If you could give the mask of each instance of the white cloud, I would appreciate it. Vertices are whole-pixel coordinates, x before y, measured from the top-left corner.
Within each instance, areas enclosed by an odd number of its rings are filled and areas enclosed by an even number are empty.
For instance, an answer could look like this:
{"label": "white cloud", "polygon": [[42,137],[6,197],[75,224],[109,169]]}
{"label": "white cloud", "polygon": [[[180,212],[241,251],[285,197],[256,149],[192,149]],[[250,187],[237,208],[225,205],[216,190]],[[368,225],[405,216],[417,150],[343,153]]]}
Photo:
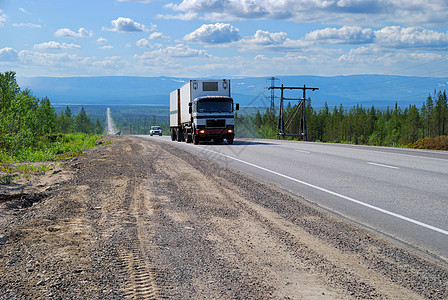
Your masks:
{"label": "white cloud", "polygon": [[147,39],[143,38],[144,39],[141,39],[136,42],[136,46],[140,48],[152,48],[152,46],[151,42]]}
{"label": "white cloud", "polygon": [[159,32],[155,32],[151,34],[148,39],[151,40],[158,40],[163,39],[167,39],[169,38],[165,36],[161,33]]}
{"label": "white cloud", "polygon": [[193,32],[185,35],[184,40],[191,42],[197,42],[211,44],[217,44],[228,43],[240,40],[239,31],[238,29],[229,24],[219,23],[214,24],[205,24]]}
{"label": "white cloud", "polygon": [[283,32],[274,32],[274,33],[267,31],[257,30],[255,34],[249,37],[245,37],[238,41],[230,44],[230,46],[244,52],[260,52],[264,51],[273,52],[305,51],[311,51],[313,43],[309,41],[299,40],[292,40],[287,37],[287,33]]}
{"label": "white cloud", "polygon": [[120,56],[112,56],[110,57],[106,57],[102,60],[93,62],[92,65],[95,68],[102,68],[115,69],[122,65],[121,58]]}
{"label": "white cloud", "polygon": [[45,70],[56,71],[65,70],[64,74],[93,74],[97,76],[98,72],[105,74],[110,74],[110,68],[118,73],[119,73],[124,69],[134,67],[124,61],[118,56],[104,57],[106,58],[99,59],[92,57],[84,57],[77,54],[57,53],[59,54],[35,52],[24,50],[19,53],[19,59],[22,65],[26,66],[29,69],[33,69],[37,70],[37,74],[42,75],[43,67]]}
{"label": "white cloud", "polygon": [[111,21],[111,23],[113,27],[111,28],[107,28],[103,27],[102,29],[106,31],[125,32],[136,32],[149,31],[146,26],[137,22],[136,22],[129,18],[120,17],[115,20]]}
{"label": "white cloud", "polygon": [[6,14],[3,13],[3,10],[0,9],[0,27],[3,27],[4,23],[8,22],[7,21],[7,17]]}
{"label": "white cloud", "polygon": [[98,44],[103,44],[108,42],[108,40],[106,38],[100,37],[96,40],[97,45]]}
{"label": "white cloud", "polygon": [[20,27],[37,28],[42,28],[42,26],[38,24],[28,23],[15,23],[14,22],[13,27]]}
{"label": "white cloud", "polygon": [[139,40],[136,42],[136,46],[140,48],[154,48],[154,46],[158,46],[153,44],[152,44],[151,40],[160,40],[167,39],[169,38],[165,36],[161,33],[159,32],[155,32],[151,34],[150,35],[147,39],[145,38],[143,38]]}
{"label": "white cloud", "polygon": [[440,54],[419,52],[413,52],[397,50],[389,50],[374,46],[370,46],[368,47],[360,47],[355,49],[351,49],[349,53],[341,55],[337,60],[340,63],[345,64],[358,65],[356,66],[362,65],[371,66],[371,68],[375,68],[377,66],[385,67],[383,66],[392,66],[397,65],[397,66],[421,64],[428,62],[440,61],[444,56]]}
{"label": "white cloud", "polygon": [[93,32],[90,32],[83,28],[80,28],[77,33],[67,28],[61,28],[63,29],[59,29],[55,32],[55,36],[58,37],[78,38],[86,38],[91,37],[93,36]]}
{"label": "white cloud", "polygon": [[399,26],[393,26],[389,27],[386,27],[380,30],[375,31],[376,41],[378,45],[389,47],[402,48],[416,47],[437,48],[443,47],[445,50],[448,45],[448,33],[444,33],[428,30],[421,27],[413,27],[403,28]]}
{"label": "white cloud", "polygon": [[53,41],[51,41],[49,42],[43,43],[34,45],[34,48],[37,49],[41,50],[56,49],[77,49],[81,48],[81,46],[74,44],[61,43]]}
{"label": "white cloud", "polygon": [[276,45],[283,44],[287,39],[287,35],[285,32],[271,33],[267,31],[257,30],[257,31],[251,40],[251,42],[252,42],[259,45]]}
{"label": "white cloud", "polygon": [[393,22],[399,22],[407,25],[428,24],[446,24],[446,11],[448,11],[448,2],[444,0],[319,0],[260,0],[256,1],[252,0],[183,0],[179,4],[169,3],[165,7],[179,13],[174,15],[166,15],[161,17],[187,20],[198,19],[227,21],[249,19],[283,19],[298,22],[316,22],[346,25],[372,25],[379,26]]}
{"label": "white cloud", "polygon": [[134,55],[134,59],[138,60],[140,64],[147,65],[164,65],[172,67],[179,63],[174,59],[181,58],[208,58],[211,56],[205,50],[199,49],[193,49],[186,46],[182,44],[178,44],[175,46],[170,46],[165,48],[161,48],[153,51],[143,53],[142,55]]}
{"label": "white cloud", "polygon": [[188,14],[198,14],[205,13],[209,15],[214,14],[223,15],[227,15],[226,20],[237,17],[241,18],[261,18],[269,14],[269,12],[266,8],[263,2],[270,2],[268,1],[258,1],[244,0],[240,1],[232,0],[185,0],[178,4],[169,4],[165,7],[178,11],[184,12]]}
{"label": "white cloud", "polygon": [[21,12],[28,15],[31,15],[31,13],[26,10],[25,9],[20,7],[19,10]]}
{"label": "white cloud", "polygon": [[114,47],[110,45],[107,45],[99,47],[99,49],[108,50],[109,49],[113,49]]}
{"label": "white cloud", "polygon": [[0,49],[0,62],[7,62],[16,61],[18,58],[18,53],[15,49],[8,47]]}
{"label": "white cloud", "polygon": [[311,41],[320,41],[331,44],[362,44],[369,43],[373,42],[374,36],[374,32],[371,28],[364,29],[359,26],[344,26],[338,29],[334,28],[327,28],[320,30],[313,31],[309,33],[305,36],[305,39]]}
{"label": "white cloud", "polygon": [[334,28],[327,28],[320,30],[313,31],[305,35],[304,40],[326,44],[373,44],[378,47],[399,48],[406,48],[410,49],[414,48],[439,49],[448,47],[448,33],[439,32],[419,27],[405,27],[395,26],[385,27],[375,31],[370,28],[362,28],[358,26],[344,26],[338,29]]}

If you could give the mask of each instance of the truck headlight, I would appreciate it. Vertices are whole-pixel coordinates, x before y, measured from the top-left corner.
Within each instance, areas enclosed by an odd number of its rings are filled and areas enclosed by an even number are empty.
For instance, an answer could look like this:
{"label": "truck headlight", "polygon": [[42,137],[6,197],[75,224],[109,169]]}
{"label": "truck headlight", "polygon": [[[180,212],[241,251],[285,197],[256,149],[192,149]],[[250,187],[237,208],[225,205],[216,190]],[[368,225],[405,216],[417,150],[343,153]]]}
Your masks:
{"label": "truck headlight", "polygon": [[227,133],[228,132],[229,133],[233,133],[233,130],[232,129],[228,129]]}

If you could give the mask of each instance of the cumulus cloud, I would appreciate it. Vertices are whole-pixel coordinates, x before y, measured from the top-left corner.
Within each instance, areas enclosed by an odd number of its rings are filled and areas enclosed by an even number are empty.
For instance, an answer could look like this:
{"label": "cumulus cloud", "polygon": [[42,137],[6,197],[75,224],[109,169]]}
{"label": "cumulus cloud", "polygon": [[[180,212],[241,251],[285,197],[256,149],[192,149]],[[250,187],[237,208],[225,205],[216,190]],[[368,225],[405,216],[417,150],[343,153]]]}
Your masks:
{"label": "cumulus cloud", "polygon": [[285,19],[300,22],[318,22],[346,25],[379,25],[394,22],[400,22],[407,25],[426,24],[445,24],[448,7],[448,2],[444,0],[434,0],[430,1],[424,0],[334,0],[303,0],[299,1],[293,0],[260,0],[256,1],[250,0],[184,0],[177,4],[172,3],[165,6],[178,14],[166,15],[161,17],[179,19],[199,19],[228,21],[246,19]]}
{"label": "cumulus cloud", "polygon": [[115,20],[111,21],[112,26],[114,27],[111,28],[107,28],[103,27],[102,29],[106,31],[125,32],[142,32],[149,31],[147,27],[144,25],[134,21],[133,20],[129,18],[120,17]]}
{"label": "cumulus cloud", "polygon": [[185,0],[178,4],[170,4],[166,5],[167,8],[171,8],[175,11],[180,11],[191,15],[205,13],[209,16],[213,15],[229,16],[224,19],[247,18],[260,18],[269,15],[269,11],[265,7],[262,2],[270,2],[268,1],[257,1],[259,2],[248,0],[223,0]]}
{"label": "cumulus cloud", "polygon": [[278,45],[284,43],[287,39],[287,34],[284,32],[271,33],[267,31],[257,30],[257,31],[251,40],[254,43],[260,45]]}
{"label": "cumulus cloud", "polygon": [[152,48],[152,46],[151,42],[147,39],[143,38],[144,39],[141,39],[136,42],[136,46],[140,48]]}
{"label": "cumulus cloud", "polygon": [[14,49],[9,47],[5,47],[5,48],[0,49],[0,62],[7,62],[16,61],[18,58],[18,52]]}
{"label": "cumulus cloud", "polygon": [[386,27],[382,29],[375,32],[376,42],[380,45],[390,47],[402,48],[417,47],[426,47],[431,48],[444,47],[448,46],[448,33],[444,33],[428,30],[421,27],[411,27],[405,28],[398,26],[393,26],[389,27]]}
{"label": "cumulus cloud", "polygon": [[77,33],[67,28],[61,28],[63,29],[59,29],[55,32],[55,36],[58,37],[78,38],[86,38],[91,37],[93,36],[93,32],[89,32],[89,31],[83,28],[80,28]]}
{"label": "cumulus cloud", "polygon": [[369,43],[373,42],[374,36],[374,32],[371,28],[364,29],[359,26],[344,26],[338,29],[334,28],[326,28],[321,30],[317,30],[309,33],[305,36],[305,39],[311,41],[318,41],[333,44],[362,44]]}
{"label": "cumulus cloud", "polygon": [[435,49],[448,46],[448,33],[439,32],[425,29],[421,27],[405,27],[395,26],[385,27],[376,31],[370,28],[362,28],[358,26],[344,26],[338,29],[334,28],[327,28],[320,30],[313,31],[305,35],[305,40],[313,42],[317,42],[323,44],[374,44],[379,47],[400,48],[422,48]]}
{"label": "cumulus cloud", "polygon": [[45,50],[52,49],[50,50],[67,49],[77,49],[81,48],[81,46],[74,44],[61,43],[53,41],[48,42],[34,45],[34,48],[37,49],[41,50]]}
{"label": "cumulus cloud", "polygon": [[151,34],[150,35],[147,39],[145,38],[143,38],[139,40],[136,42],[136,46],[140,48],[153,48],[154,46],[151,41],[154,40],[160,40],[167,39],[169,38],[165,36],[161,33],[159,32],[155,32]]}
{"label": "cumulus cloud", "polygon": [[312,43],[308,41],[298,40],[294,40],[287,38],[287,33],[283,32],[272,32],[261,30],[257,30],[253,36],[241,37],[239,34],[239,29],[229,24],[219,23],[213,24],[203,25],[195,31],[184,36],[184,40],[188,42],[194,42],[206,44],[209,46],[218,47],[231,47],[244,52],[257,51],[288,51],[300,49],[311,46]]}
{"label": "cumulus cloud", "polygon": [[185,35],[184,40],[191,42],[197,42],[211,44],[217,44],[228,43],[240,40],[239,31],[238,29],[229,24],[219,23],[214,24],[205,24],[200,27],[193,32]]}
{"label": "cumulus cloud", "polygon": [[161,33],[159,32],[156,32],[152,33],[149,37],[150,40],[156,40],[167,39],[169,38],[165,36]]}

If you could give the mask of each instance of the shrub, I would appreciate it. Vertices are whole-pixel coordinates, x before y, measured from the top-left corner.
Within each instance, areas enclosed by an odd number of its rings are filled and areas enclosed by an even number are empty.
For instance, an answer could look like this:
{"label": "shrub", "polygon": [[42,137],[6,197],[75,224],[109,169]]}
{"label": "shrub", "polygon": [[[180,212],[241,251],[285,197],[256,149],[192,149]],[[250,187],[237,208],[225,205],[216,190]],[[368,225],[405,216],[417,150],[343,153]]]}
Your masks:
{"label": "shrub", "polygon": [[426,137],[428,138],[421,139],[410,145],[409,146],[410,148],[421,149],[442,150],[448,150],[448,136],[437,136],[439,137],[432,138]]}

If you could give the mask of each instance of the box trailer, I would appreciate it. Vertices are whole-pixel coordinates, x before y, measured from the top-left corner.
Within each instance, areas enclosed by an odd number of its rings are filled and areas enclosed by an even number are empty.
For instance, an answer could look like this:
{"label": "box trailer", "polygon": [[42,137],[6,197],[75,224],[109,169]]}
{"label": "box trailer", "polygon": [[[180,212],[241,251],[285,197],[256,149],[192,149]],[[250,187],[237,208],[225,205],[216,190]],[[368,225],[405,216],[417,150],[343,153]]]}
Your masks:
{"label": "box trailer", "polygon": [[234,119],[234,110],[239,110],[239,105],[233,103],[230,90],[230,80],[223,79],[221,80],[190,80],[178,89],[175,90],[170,93],[170,132],[172,141],[184,141],[191,143],[197,144],[201,141],[213,141],[215,143],[222,143],[225,139],[228,144],[233,144],[235,134]]}

